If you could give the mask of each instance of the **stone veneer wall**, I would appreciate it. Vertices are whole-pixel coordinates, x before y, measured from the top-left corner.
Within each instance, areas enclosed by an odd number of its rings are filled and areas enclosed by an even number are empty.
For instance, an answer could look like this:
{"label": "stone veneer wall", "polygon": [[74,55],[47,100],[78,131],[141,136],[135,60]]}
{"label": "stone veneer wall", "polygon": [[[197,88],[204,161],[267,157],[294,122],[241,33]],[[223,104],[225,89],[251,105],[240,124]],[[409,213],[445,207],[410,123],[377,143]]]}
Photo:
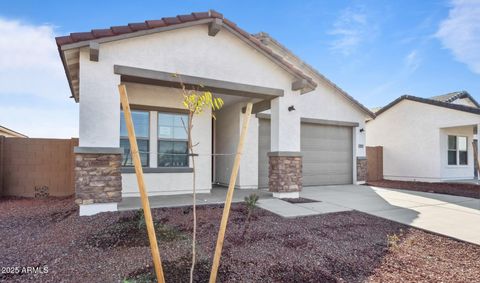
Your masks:
{"label": "stone veneer wall", "polygon": [[97,203],[105,203],[120,202],[122,198],[122,188],[121,165],[122,155],[120,154],[86,153],[76,153],[75,158],[75,189],[76,197],[75,202],[82,205]]}
{"label": "stone veneer wall", "polygon": [[363,182],[367,180],[367,158],[365,157],[357,157],[357,182]]}
{"label": "stone veneer wall", "polygon": [[298,192],[302,190],[302,156],[273,156],[269,155],[269,191],[274,192],[284,193],[291,192]]}

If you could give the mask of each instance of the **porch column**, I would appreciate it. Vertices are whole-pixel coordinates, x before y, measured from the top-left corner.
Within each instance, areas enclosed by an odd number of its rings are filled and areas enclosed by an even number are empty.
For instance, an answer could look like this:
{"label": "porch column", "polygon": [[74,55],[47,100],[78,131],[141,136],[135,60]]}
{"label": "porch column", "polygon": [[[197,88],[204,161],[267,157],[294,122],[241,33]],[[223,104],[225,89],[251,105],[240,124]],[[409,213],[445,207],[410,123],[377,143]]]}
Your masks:
{"label": "porch column", "polygon": [[274,197],[283,198],[298,198],[302,187],[302,155],[300,149],[300,110],[295,108],[300,106],[295,104],[296,100],[296,95],[292,93],[291,94],[271,100],[271,152],[268,153],[269,159],[269,190],[272,192]]}
{"label": "porch column", "polygon": [[122,200],[122,188],[121,165],[123,149],[119,147],[120,139],[120,99],[117,86],[120,82],[120,76],[112,73],[112,65],[101,62],[90,61],[89,49],[80,51],[81,66],[80,71],[80,79],[79,124],[79,146],[74,149],[75,157],[75,201],[79,206],[79,215],[91,215],[102,212],[117,210],[117,204]]}
{"label": "porch column", "polygon": [[79,212],[80,216],[91,215],[101,212],[117,210],[117,205],[122,199],[122,188],[121,165],[123,149],[115,147],[74,147],[75,159],[75,201],[79,206]]}

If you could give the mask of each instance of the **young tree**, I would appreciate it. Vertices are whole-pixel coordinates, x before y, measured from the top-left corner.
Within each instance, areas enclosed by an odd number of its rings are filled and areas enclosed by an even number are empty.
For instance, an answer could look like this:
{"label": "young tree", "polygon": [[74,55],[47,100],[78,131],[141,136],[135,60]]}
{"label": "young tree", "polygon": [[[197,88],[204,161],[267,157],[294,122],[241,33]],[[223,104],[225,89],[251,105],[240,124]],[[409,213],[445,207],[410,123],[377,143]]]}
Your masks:
{"label": "young tree", "polygon": [[[187,132],[188,140],[188,150],[189,154],[192,158],[193,176],[193,224],[192,247],[192,263],[190,271],[190,283],[193,283],[193,277],[196,260],[196,232],[197,228],[196,213],[196,172],[194,147],[198,144],[193,144],[192,137],[193,121],[195,116],[204,112],[209,108],[212,112],[212,118],[216,119],[214,112],[222,107],[224,103],[222,99],[217,97],[214,97],[210,91],[201,91],[197,89],[188,89],[183,82],[180,81],[183,98],[183,105],[188,111],[188,123],[186,124],[182,121]],[[198,87],[203,88],[203,85]],[[179,76],[175,75],[173,76],[177,77]]]}

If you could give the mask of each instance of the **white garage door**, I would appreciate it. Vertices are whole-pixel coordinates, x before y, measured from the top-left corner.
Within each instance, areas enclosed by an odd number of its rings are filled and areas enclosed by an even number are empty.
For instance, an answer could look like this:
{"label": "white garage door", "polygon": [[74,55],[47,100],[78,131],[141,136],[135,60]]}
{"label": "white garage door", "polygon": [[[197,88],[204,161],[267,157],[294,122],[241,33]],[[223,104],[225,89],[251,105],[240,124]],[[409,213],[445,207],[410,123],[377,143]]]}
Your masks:
{"label": "white garage door", "polygon": [[[303,154],[303,186],[329,185],[342,184],[351,184],[353,181],[353,150],[352,127],[332,125],[326,125],[306,123],[302,123],[301,128],[301,150]],[[268,158],[267,154],[270,150],[270,120],[266,119],[259,119],[259,187],[262,188],[268,187]]]}
{"label": "white garage door", "polygon": [[301,150],[303,154],[303,186],[346,184],[353,184],[353,151],[352,128],[343,126],[325,125],[302,123],[301,128]]}

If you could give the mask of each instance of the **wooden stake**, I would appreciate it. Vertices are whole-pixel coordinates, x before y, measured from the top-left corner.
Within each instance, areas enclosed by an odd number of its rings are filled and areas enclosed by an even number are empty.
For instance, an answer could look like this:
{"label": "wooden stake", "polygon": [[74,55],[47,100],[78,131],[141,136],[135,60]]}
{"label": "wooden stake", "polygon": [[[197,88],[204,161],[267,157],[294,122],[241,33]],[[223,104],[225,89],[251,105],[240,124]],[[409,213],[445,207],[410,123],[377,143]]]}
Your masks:
{"label": "wooden stake", "polygon": [[125,120],[128,132],[129,139],[131,147],[131,152],[134,165],[143,208],[148,235],[156,276],[159,283],[165,283],[158,245],[157,241],[148,198],[144,182],[142,166],[135,134],[129,103],[125,85],[121,84],[118,87],[119,89],[122,107],[124,112]]}
{"label": "wooden stake", "polygon": [[226,228],[228,220],[234,189],[237,177],[240,164],[241,157],[243,150],[244,143],[248,128],[252,110],[252,105],[253,105],[250,101],[247,106],[243,120],[243,124],[238,146],[231,174],[225,203],[217,240],[210,278],[209,283],[215,283],[218,271],[222,251]]}

